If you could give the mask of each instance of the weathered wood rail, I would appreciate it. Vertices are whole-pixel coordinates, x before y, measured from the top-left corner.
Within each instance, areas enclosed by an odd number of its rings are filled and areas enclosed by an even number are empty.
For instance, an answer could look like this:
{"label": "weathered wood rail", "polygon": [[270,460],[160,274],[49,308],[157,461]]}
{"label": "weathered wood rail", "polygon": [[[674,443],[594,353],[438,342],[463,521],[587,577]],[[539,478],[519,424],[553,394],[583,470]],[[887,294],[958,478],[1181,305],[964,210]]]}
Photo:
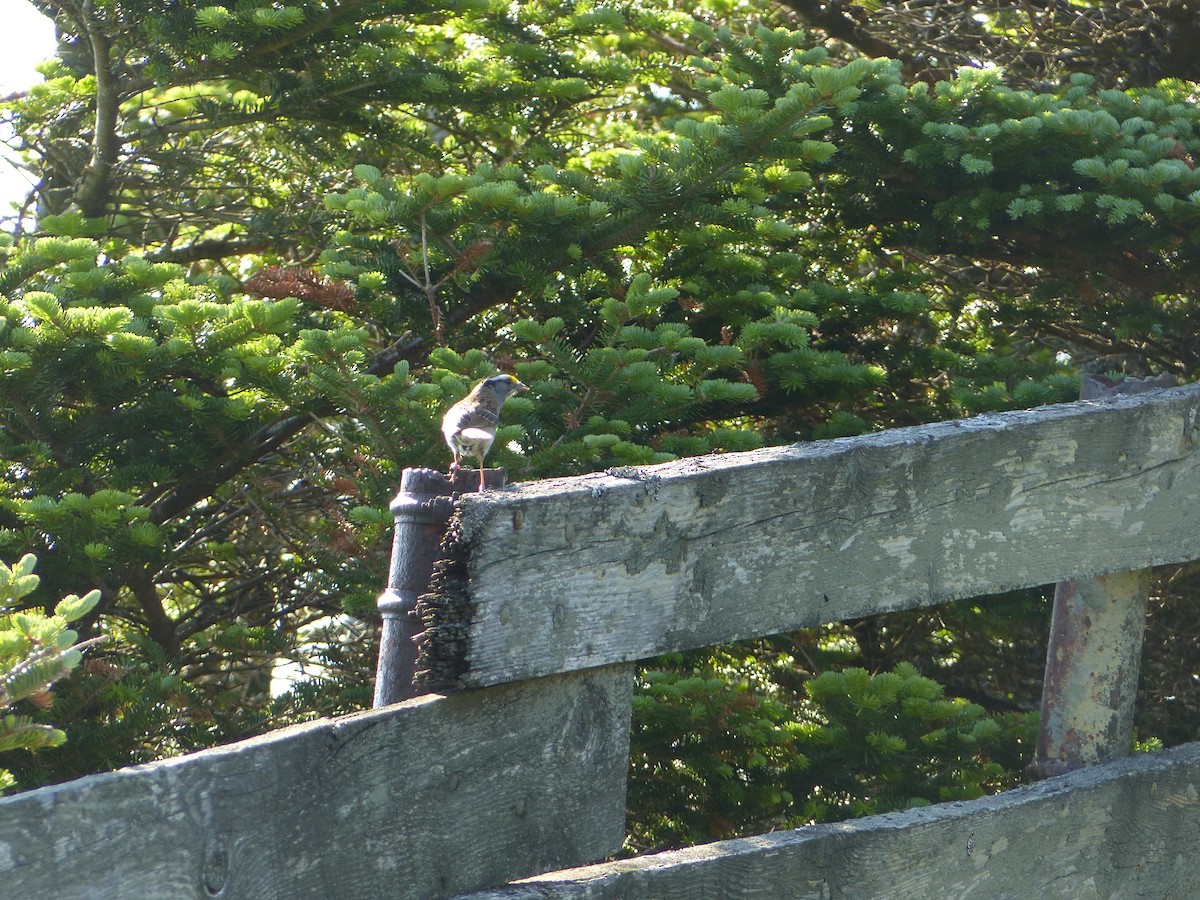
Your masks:
{"label": "weathered wood rail", "polygon": [[655,467],[549,481],[484,495],[465,505],[450,553],[455,569],[421,611],[430,628],[424,645],[428,683],[481,686],[640,658],[833,621],[1112,572],[1200,558],[1200,423],[1197,419],[1198,388],[1188,387],[1135,397],[966,419],[860,437],[686,460]]}
{"label": "weathered wood rail", "polygon": [[1200,385],[1138,396],[1064,405],[839,440],[526,485],[460,500],[433,590],[421,599],[420,677],[435,689],[470,687],[461,693],[428,695],[363,714],[293,728],[239,744],[0,799],[0,897],[262,898],[499,897],[1085,897],[1190,895],[1200,834],[1200,750],[1197,745],[1091,767],[985,800],[720,843],[616,863],[589,865],[620,848],[634,661],[648,656],[867,614],[1200,558]]}
{"label": "weathered wood rail", "polygon": [[471,894],[469,900],[599,900],[603,898],[652,898],[656,900],[703,900],[722,897],[743,900],[827,900],[831,898],[880,898],[884,900],[941,900],[945,898],[1180,898],[1198,896],[1194,863],[1200,850],[1200,810],[1196,790],[1200,772],[1200,745],[1095,766],[989,798],[733,840],[538,876],[506,888]]}

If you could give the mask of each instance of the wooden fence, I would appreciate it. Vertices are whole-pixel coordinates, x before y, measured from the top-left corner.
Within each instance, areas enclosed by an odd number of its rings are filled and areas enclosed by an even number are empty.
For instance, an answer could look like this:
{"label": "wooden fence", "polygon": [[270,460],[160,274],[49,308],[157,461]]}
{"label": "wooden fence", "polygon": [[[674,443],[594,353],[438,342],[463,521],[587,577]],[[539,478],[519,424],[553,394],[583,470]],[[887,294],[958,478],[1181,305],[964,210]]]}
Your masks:
{"label": "wooden fence", "polygon": [[460,500],[433,590],[421,601],[420,679],[438,692],[362,714],[290,728],[239,744],[29,792],[0,801],[0,898],[414,898],[464,895],[484,898],[955,897],[1194,896],[1193,862],[1200,845],[1200,745],[1103,763],[988,799],[718,843],[612,863],[592,864],[619,849],[623,834],[633,662],[654,655],[886,611],[1200,558],[1200,385],[1149,394],[970,419],[865,436],[530,484]]}

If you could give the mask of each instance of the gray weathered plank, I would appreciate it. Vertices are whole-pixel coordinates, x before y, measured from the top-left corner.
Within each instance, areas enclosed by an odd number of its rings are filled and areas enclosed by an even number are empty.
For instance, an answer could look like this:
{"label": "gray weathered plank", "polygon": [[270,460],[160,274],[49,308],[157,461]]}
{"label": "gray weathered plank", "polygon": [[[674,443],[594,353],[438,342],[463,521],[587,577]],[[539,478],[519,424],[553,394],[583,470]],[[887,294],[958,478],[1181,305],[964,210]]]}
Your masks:
{"label": "gray weathered plank", "polygon": [[1166,752],[1143,755],[1082,770],[989,798],[717,843],[539,876],[506,888],[471,894],[468,900],[706,900],[736,897],[745,900],[864,898],[928,900],[932,898],[1181,898],[1198,896],[1194,862],[1200,853],[1200,745],[1192,744]]}
{"label": "gray weathered plank", "polygon": [[426,898],[503,883],[513,878],[602,858],[619,848],[623,839],[632,670],[622,666],[448,697],[430,695],[367,713],[295,727],[230,746],[37,790],[0,800],[0,896],[16,898],[134,898],[138,900],[314,898]]}
{"label": "gray weathered plank", "polygon": [[685,460],[658,466],[543,482],[462,498],[436,591],[420,599],[425,626],[421,664],[426,684],[490,684],[639,658],[869,614],[1200,557],[1200,384],[1132,397],[1074,403],[824,442]]}

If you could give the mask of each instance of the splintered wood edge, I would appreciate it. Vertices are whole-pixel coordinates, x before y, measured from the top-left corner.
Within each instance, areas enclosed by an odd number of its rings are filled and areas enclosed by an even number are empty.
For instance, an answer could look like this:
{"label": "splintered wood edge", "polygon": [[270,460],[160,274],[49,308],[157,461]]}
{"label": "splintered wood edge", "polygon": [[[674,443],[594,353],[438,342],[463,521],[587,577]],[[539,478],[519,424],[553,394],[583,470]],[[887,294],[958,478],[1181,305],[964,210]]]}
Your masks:
{"label": "splintered wood edge", "polygon": [[463,505],[461,499],[456,504],[441,543],[430,582],[430,590],[417,599],[416,614],[425,629],[416,637],[417,653],[417,667],[413,677],[414,683],[431,690],[454,689],[462,686],[462,676],[466,673],[472,609],[469,593],[469,559],[473,541],[471,531],[462,526]]}
{"label": "splintered wood edge", "polygon": [[[471,640],[476,608],[471,589],[471,562],[488,523],[494,515],[513,511],[507,503],[516,493],[525,498],[530,492],[562,494],[569,493],[604,494],[616,488],[627,488],[637,469],[628,468],[587,475],[549,479],[482,493],[463,494],[458,498],[441,542],[427,593],[418,596],[416,614],[424,629],[416,636],[417,658],[412,683],[431,691],[455,690],[470,686],[464,680],[470,669]],[[659,477],[635,478],[645,483],[649,491]]]}

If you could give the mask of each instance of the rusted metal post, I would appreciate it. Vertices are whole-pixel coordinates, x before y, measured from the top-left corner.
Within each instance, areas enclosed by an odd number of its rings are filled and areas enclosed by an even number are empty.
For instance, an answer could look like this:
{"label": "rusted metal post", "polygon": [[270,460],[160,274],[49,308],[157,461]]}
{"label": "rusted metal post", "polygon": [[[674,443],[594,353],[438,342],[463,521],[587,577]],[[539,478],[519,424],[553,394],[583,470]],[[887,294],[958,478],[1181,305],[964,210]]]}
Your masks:
{"label": "rusted metal post", "polygon": [[[1130,754],[1132,748],[1133,718],[1149,594],[1150,573],[1148,569],[1061,582],[1056,587],[1042,698],[1039,732],[1032,771],[1035,777],[1045,778]],[[1173,378],[1111,380],[1100,376],[1083,376],[1080,400],[1138,393],[1175,384]]]}
{"label": "rusted metal post", "polygon": [[[417,598],[427,590],[442,538],[453,510],[455,495],[474,491],[479,486],[476,470],[462,470],[449,477],[433,469],[409,468],[403,471],[400,491],[390,505],[395,521],[392,555],[387,589],[378,597],[377,606],[382,616],[382,629],[373,705],[379,707],[413,697],[422,691],[412,683],[417,654],[414,640],[422,628],[416,614]],[[500,468],[485,470],[487,488],[504,487],[507,470]]]}
{"label": "rusted metal post", "polygon": [[1041,707],[1041,717],[1033,773],[1038,777],[1047,777],[1130,754],[1132,747],[1133,719],[1149,591],[1149,569],[1059,583],[1056,590]]}

